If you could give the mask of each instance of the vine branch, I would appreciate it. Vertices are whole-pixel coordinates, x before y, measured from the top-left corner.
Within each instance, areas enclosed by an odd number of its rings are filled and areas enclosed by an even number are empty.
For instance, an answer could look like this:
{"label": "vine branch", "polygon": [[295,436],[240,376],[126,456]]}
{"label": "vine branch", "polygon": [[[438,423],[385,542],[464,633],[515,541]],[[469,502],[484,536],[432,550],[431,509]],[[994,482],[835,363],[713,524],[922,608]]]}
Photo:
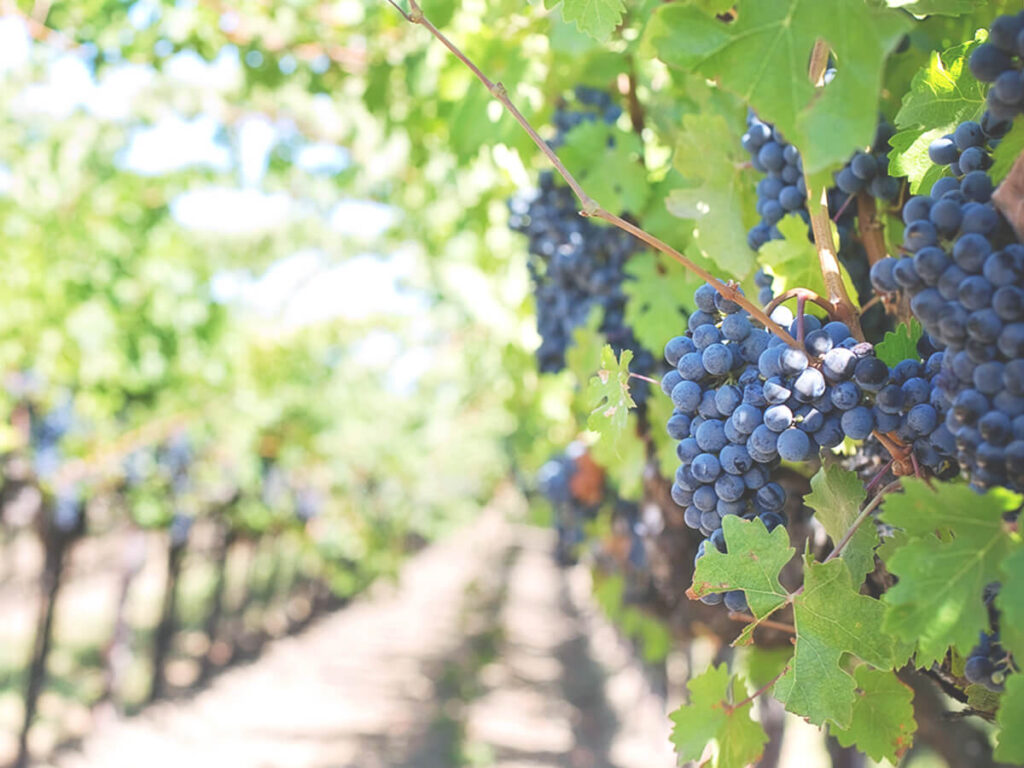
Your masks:
{"label": "vine branch", "polygon": [[774,629],[794,635],[797,633],[794,625],[769,619],[759,620],[752,615],[739,612],[730,612],[727,617],[732,620],[749,624],[756,624],[760,627],[764,627]]}
{"label": "vine branch", "polygon": [[711,285],[724,298],[737,304],[792,348],[802,349],[802,345],[783,328],[740,292],[738,285],[732,282],[726,283],[692,261],[663,241],[627,221],[621,217],[604,209],[586,193],[580,184],[565,167],[554,151],[539,135],[510,99],[503,83],[491,81],[466,54],[431,23],[416,0],[409,0],[410,11],[406,12],[395,0],[387,0],[408,22],[422,26],[463,63],[515,119],[568,185],[581,203],[581,215],[601,219],[632,235],[658,251],[670,257]]}
{"label": "vine branch", "polygon": [[793,288],[787,290],[775,297],[764,308],[765,313],[770,314],[781,304],[793,298],[801,299],[805,301],[810,301],[821,307],[831,315],[834,308],[832,304],[825,299],[809,289],[801,288]]}
{"label": "vine branch", "polygon": [[842,538],[835,546],[831,553],[825,558],[823,562],[828,562],[837,557],[847,545],[860,526],[881,503],[886,494],[901,487],[901,481],[897,480],[882,488],[877,494],[864,508],[850,526]]}
{"label": "vine branch", "polygon": [[[857,206],[858,228],[862,242],[868,257],[869,265],[873,265],[888,256],[886,249],[881,225],[878,220],[877,207],[874,197],[867,192],[863,191],[857,194]],[[862,309],[862,313],[867,307],[866,304]]]}
{"label": "vine branch", "polygon": [[[826,186],[816,187],[812,185],[810,175],[805,172],[805,181],[807,189],[807,203],[813,236],[818,253],[820,268],[828,293],[828,300],[833,306],[833,315],[846,324],[857,340],[864,341],[857,310],[850,299],[843,282],[828,210]],[[824,73],[827,65],[828,49],[826,42],[819,38],[813,47],[809,69],[809,79],[820,89],[824,84]]]}
{"label": "vine branch", "polygon": [[766,692],[790,669],[788,663],[783,669],[770,680],[753,693],[749,695],[739,702],[731,705],[726,703],[724,706],[726,712],[730,714],[736,710],[741,708],[747,705]]}

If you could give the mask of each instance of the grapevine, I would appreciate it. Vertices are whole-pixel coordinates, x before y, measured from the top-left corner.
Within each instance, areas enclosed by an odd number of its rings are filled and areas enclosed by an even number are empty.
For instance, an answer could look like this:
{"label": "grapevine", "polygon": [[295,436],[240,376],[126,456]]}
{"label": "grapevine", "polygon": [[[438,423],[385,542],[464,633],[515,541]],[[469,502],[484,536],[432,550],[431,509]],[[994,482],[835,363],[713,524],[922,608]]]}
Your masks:
{"label": "grapevine", "polygon": [[[712,604],[724,602],[732,614],[752,613],[755,628],[783,607],[796,615],[796,653],[780,674],[726,712],[728,716],[770,690],[792,711],[840,730],[851,728],[849,710],[831,710],[799,686],[799,671],[808,661],[800,616],[826,569],[853,587],[876,569],[871,546],[854,556],[856,539],[877,541],[874,518],[897,521],[915,483],[936,494],[936,484],[967,479],[977,493],[998,486],[1020,491],[1019,473],[1024,465],[1013,420],[1024,411],[1017,373],[1021,246],[990,200],[997,183],[987,173],[1018,102],[1017,17],[1000,17],[986,42],[970,53],[970,69],[979,80],[999,82],[988,94],[988,111],[976,122],[968,120],[928,147],[929,161],[947,166],[953,177],[936,180],[929,197],[913,196],[903,202],[902,183],[889,169],[888,149],[898,130],[883,119],[870,146],[852,152],[833,177],[844,202],[831,202],[818,174],[813,184],[799,149],[750,108],[741,142],[755,171],[767,174],[756,186],[758,222],[746,237],[752,251],[785,238],[777,225],[789,214],[809,225],[819,259],[825,295],[796,286],[774,295],[772,276],[761,269],[755,279],[759,306],[747,302],[742,287],[718,281],[636,226],[604,214],[514,108],[504,87],[488,87],[525,128],[581,202],[583,216],[598,215],[673,257],[706,282],[694,293],[686,332],[665,344],[665,360],[672,368],[660,382],[674,409],[665,426],[680,462],[671,486],[671,501],[683,510],[682,524],[701,533],[690,596]],[[788,594],[772,574],[784,564],[787,492],[775,476],[785,466],[809,466],[808,472],[829,478],[828,455],[850,440],[877,456],[856,510],[839,529],[832,520],[833,552],[818,563],[810,556],[802,563],[805,585]],[[902,291],[909,294],[909,309],[926,334],[913,348],[893,354],[876,325],[865,340],[857,308],[843,284],[836,250],[853,251],[872,269],[869,288],[866,267],[859,268],[859,299],[899,312]],[[969,656],[965,683],[982,683],[997,692],[1017,665],[995,629],[999,616],[991,590],[985,595],[990,615],[976,646],[946,643]],[[901,579],[898,591],[863,604],[879,632],[900,632],[898,621],[883,620],[887,604],[895,610],[913,579],[895,557],[889,566]],[[901,258],[885,257],[877,223],[880,209],[899,206],[905,225]],[[810,82],[826,93],[842,74],[826,67],[827,49],[819,38],[811,55]],[[487,84],[491,83],[459,49],[426,20],[414,1],[407,20],[424,25]],[[893,667],[893,653],[869,651],[855,644],[842,647],[882,674]],[[598,386],[597,410],[632,404],[610,387]],[[739,566],[745,557],[771,561],[767,572],[749,573]],[[826,509],[811,502],[832,481],[826,478],[805,501],[825,517]],[[756,757],[756,742],[738,763],[719,756],[719,765],[739,765]],[[827,216],[843,220],[837,250]],[[864,203],[857,234],[847,208]],[[914,664],[926,669],[930,651],[922,643]],[[614,381],[628,382],[625,356]],[[677,714],[680,729],[691,715],[686,707]],[[810,305],[826,310],[824,318],[807,311]],[[797,298],[795,314],[782,305]],[[898,759],[907,746],[888,754]]]}

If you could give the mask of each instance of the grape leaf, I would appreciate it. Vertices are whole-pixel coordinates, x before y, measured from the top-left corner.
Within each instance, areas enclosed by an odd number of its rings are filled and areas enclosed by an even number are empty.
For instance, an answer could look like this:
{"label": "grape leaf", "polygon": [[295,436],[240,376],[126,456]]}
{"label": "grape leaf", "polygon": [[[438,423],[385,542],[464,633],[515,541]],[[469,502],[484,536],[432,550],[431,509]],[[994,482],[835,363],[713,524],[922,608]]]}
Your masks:
{"label": "grape leaf", "polygon": [[781,674],[793,655],[793,648],[784,646],[771,648],[766,647],[750,646],[743,654],[744,667],[751,682],[754,686],[760,687],[766,685]]}
{"label": "grape leaf", "polygon": [[[991,691],[983,685],[977,684],[970,684],[964,691],[967,695],[967,703],[969,707],[982,711],[994,713],[998,708],[1001,697],[999,693]],[[958,670],[954,670],[954,674],[963,675],[963,668]]]}
{"label": "grape leaf", "polygon": [[1017,158],[1024,150],[1024,122],[1016,121],[1010,131],[1000,142],[993,152],[993,166],[988,172],[996,185],[1006,177]]}
{"label": "grape leaf", "polygon": [[[773,288],[777,295],[791,288],[800,287],[814,292],[822,296],[827,296],[827,291],[821,271],[815,246],[808,238],[808,227],[798,216],[786,216],[777,226],[784,236],[784,240],[773,240],[764,244],[758,253],[759,260],[774,277]],[[845,267],[840,263],[841,275],[849,296],[855,301],[858,294]]]}
{"label": "grape leaf", "polygon": [[652,251],[644,251],[631,256],[625,266],[625,272],[633,279],[623,282],[623,289],[628,299],[625,306],[624,322],[631,327],[638,342],[644,347],[651,350],[660,350],[671,335],[685,331],[685,315],[682,310],[684,297],[693,295],[696,286],[693,280],[685,279],[688,273],[679,265],[658,259]]}
{"label": "grape leaf", "polygon": [[853,672],[857,687],[851,726],[847,729],[831,726],[830,731],[843,747],[855,746],[876,761],[887,759],[896,765],[912,744],[917,725],[912,704],[913,691],[891,671],[873,669],[866,665],[861,665]]}
{"label": "grape leaf", "polygon": [[647,401],[648,418],[652,425],[650,433],[653,441],[660,471],[663,477],[672,477],[679,463],[677,452],[678,441],[674,440],[667,432],[665,426],[674,411],[674,407],[670,397],[664,396],[659,387]]}
{"label": "grape leaf", "polygon": [[595,370],[601,366],[601,355],[604,342],[604,338],[599,331],[603,318],[603,309],[596,303],[590,310],[586,323],[574,329],[572,336],[572,343],[566,350],[566,367],[572,374],[575,380],[581,382],[589,380]]}
{"label": "grape leaf", "polygon": [[[621,22],[625,7],[623,0],[564,0],[562,8],[562,17],[567,22],[574,22],[580,31],[599,41],[606,41]],[[549,10],[557,5],[557,1],[545,0],[545,7]]]}
{"label": "grape leaf", "polygon": [[779,573],[796,551],[789,545],[788,534],[782,525],[770,533],[759,519],[747,521],[733,515],[723,518],[723,528],[729,552],[721,554],[714,546],[708,546],[705,554],[697,563],[692,586],[687,595],[694,599],[713,593],[741,589],[745,592],[750,610],[756,618],[763,618],[785,603],[789,595],[779,582]]}
{"label": "grape leaf", "polygon": [[981,498],[965,485],[944,485],[941,493],[934,492],[921,481],[906,480],[904,493],[890,495],[881,518],[888,524],[902,528],[908,536],[907,542],[890,555],[885,565],[899,580],[882,598],[886,604],[885,630],[904,640],[917,643],[917,664],[926,665],[941,659],[951,644],[968,651],[976,642],[979,631],[988,626],[987,614],[981,597],[985,584],[999,579],[999,565],[1011,549],[1011,539],[1002,522],[1002,512],[1020,506],[1019,498],[1007,492],[993,491]]}
{"label": "grape leaf", "polygon": [[1024,730],[1021,726],[1024,721],[1024,674],[1013,674],[1008,677],[1001,704],[996,716],[996,721],[1001,729],[997,736],[998,742],[992,756],[998,761],[1016,764],[1024,764]]}
{"label": "grape leaf", "polygon": [[910,183],[910,192],[914,194],[929,191],[934,182],[946,174],[946,167],[933,164],[928,155],[928,147],[932,141],[948,133],[947,127],[943,127],[922,132],[916,128],[899,132],[890,139],[891,150],[888,156],[890,160],[889,172],[893,177],[906,176]]}
{"label": "grape leaf", "polygon": [[[725,24],[690,6],[673,3],[661,7],[648,24],[646,41],[664,63],[711,78],[750,104],[763,119],[774,123],[801,151],[805,168],[812,173],[845,161],[854,148],[869,145],[875,132],[882,71],[887,53],[893,49],[910,23],[898,12],[869,5],[859,0],[765,2],[761,0],[742,0],[736,4],[736,18]],[[840,64],[836,78],[819,92],[808,79],[809,58],[815,42],[823,35]]]}
{"label": "grape leaf", "polygon": [[796,646],[793,663],[776,684],[774,690],[776,697],[785,704],[787,710],[801,716],[818,725],[828,721],[842,728],[851,727],[856,696],[855,679],[839,664],[844,653],[851,653],[873,666],[884,669],[892,668],[896,648],[893,639],[881,631],[885,608],[881,602],[856,591],[847,565],[839,558],[817,564],[808,555],[805,559],[805,589],[794,601],[794,622],[797,632]]}
{"label": "grape leaf", "polygon": [[[815,510],[815,515],[835,545],[841,540],[860,513],[860,508],[866,497],[862,483],[855,472],[845,470],[835,464],[823,467],[810,479],[812,492],[804,498],[804,504]],[[872,521],[868,520],[861,524],[840,555],[847,563],[856,582],[860,583],[866,574],[874,570],[874,548],[878,543],[877,529]]]}
{"label": "grape leaf", "polygon": [[917,319],[913,317],[909,329],[906,323],[902,323],[893,331],[886,332],[882,341],[874,349],[877,357],[891,367],[906,359],[918,359],[917,343],[922,334],[922,328]]}
{"label": "grape leaf", "polygon": [[745,159],[740,142],[730,140],[732,134],[725,119],[718,114],[685,114],[674,163],[676,169],[692,186],[674,188],[666,200],[669,211],[678,217],[694,220],[693,244],[700,254],[722,270],[737,278],[743,278],[752,270],[755,255],[747,245],[744,212],[752,209],[754,189],[743,170]]}
{"label": "grape leaf", "polygon": [[984,4],[987,0],[886,0],[886,4],[890,7],[904,10],[917,16],[936,15],[958,16],[972,11]]}
{"label": "grape leaf", "polygon": [[588,193],[606,209],[617,213],[643,210],[649,191],[647,176],[643,163],[639,161],[641,147],[639,138],[634,134],[619,130],[601,121],[594,120],[584,122],[572,129],[559,149],[559,156],[567,168],[586,189]]}
{"label": "grape leaf", "polygon": [[624,349],[618,361],[610,345],[605,345],[601,353],[600,367],[595,376],[591,377],[587,389],[587,397],[589,405],[592,409],[587,421],[588,428],[608,438],[615,443],[622,434],[628,422],[629,410],[636,405],[629,392],[629,364],[633,357],[632,350]]}
{"label": "grape leaf", "polygon": [[1001,588],[995,602],[1001,613],[1001,642],[1018,659],[1024,660],[1024,547],[1019,547],[1001,563]]}
{"label": "grape leaf", "polygon": [[768,737],[761,725],[751,718],[752,701],[734,709],[730,703],[746,698],[745,687],[738,677],[731,681],[726,665],[711,666],[705,673],[688,681],[689,703],[682,706],[669,716],[674,725],[670,739],[681,761],[701,759],[709,742],[717,742],[717,753],[710,765],[720,768],[742,768],[758,761]]}
{"label": "grape leaf", "polygon": [[647,459],[645,442],[638,436],[636,412],[632,412],[628,417],[625,429],[614,439],[601,439],[592,446],[591,451],[598,464],[606,468],[606,472],[621,498],[632,501],[639,501],[643,494],[644,467]]}
{"label": "grape leaf", "polygon": [[940,53],[934,52],[927,67],[923,68],[912,80],[910,89],[905,95],[895,119],[896,127],[900,129],[919,127],[923,129],[945,128],[951,131],[958,123],[978,117],[984,109],[986,85],[976,80],[967,68],[967,59],[978,41],[970,41]]}
{"label": "grape leaf", "polygon": [[910,89],[905,95],[894,121],[899,132],[891,138],[890,174],[896,176],[905,175],[911,180],[911,191],[926,190],[944,173],[944,168],[933,165],[927,155],[928,147],[932,140],[951,132],[960,122],[977,118],[984,109],[986,86],[975,79],[967,67],[967,58],[977,41],[970,41],[941,53],[933,53],[928,66],[923,69],[913,78]]}

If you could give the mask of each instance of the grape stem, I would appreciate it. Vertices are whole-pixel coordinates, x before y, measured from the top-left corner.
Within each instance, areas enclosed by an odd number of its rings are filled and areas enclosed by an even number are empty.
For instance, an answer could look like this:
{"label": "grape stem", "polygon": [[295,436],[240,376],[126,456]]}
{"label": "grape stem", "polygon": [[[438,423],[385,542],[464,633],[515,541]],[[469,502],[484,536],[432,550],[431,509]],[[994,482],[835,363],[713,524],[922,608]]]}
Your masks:
{"label": "grape stem", "polygon": [[[645,126],[645,120],[644,111],[636,93],[637,85],[635,70],[635,63],[631,57],[628,73],[624,77],[621,74],[619,79],[620,91],[626,97],[631,124],[634,132],[641,137]],[[621,88],[625,79],[625,89]]]}
{"label": "grape stem", "polygon": [[765,313],[770,315],[779,305],[793,298],[800,300],[813,302],[825,310],[829,315],[830,319],[835,319],[833,316],[833,306],[828,301],[809,289],[801,288],[793,288],[787,290],[775,297],[764,308]]}
{"label": "grape stem", "polygon": [[839,556],[842,551],[847,545],[860,526],[881,503],[884,499],[885,495],[901,487],[901,482],[896,480],[881,489],[864,508],[853,522],[829,555],[825,558],[823,562],[828,562]]}
{"label": "grape stem", "polygon": [[801,345],[783,328],[743,295],[735,282],[724,282],[686,257],[663,241],[632,224],[623,218],[604,209],[586,193],[580,184],[565,167],[554,151],[540,136],[509,98],[507,90],[501,82],[493,82],[481,71],[471,59],[431,23],[416,0],[409,0],[410,11],[406,12],[395,0],[387,0],[407,22],[422,26],[464,64],[513,117],[554,167],[580,201],[582,216],[601,219],[632,235],[648,245],[673,259],[708,283],[724,298],[738,305],[791,347],[800,349]]}
{"label": "grape stem", "polygon": [[741,708],[751,703],[757,698],[768,691],[789,669],[789,663],[782,670],[760,688],[740,701],[734,704],[729,704],[723,701],[723,707],[728,714],[732,714],[736,710]]}
{"label": "grape stem", "polygon": [[629,372],[629,378],[636,378],[645,381],[654,385],[658,385],[661,383],[659,381],[650,377],[640,374],[632,372]]}
{"label": "grape stem", "polygon": [[767,619],[760,621],[755,617],[749,614],[738,612],[729,612],[728,617],[732,620],[749,624],[755,623],[761,626],[774,629],[791,634],[796,634],[796,630],[794,625]]}
{"label": "grape stem", "polygon": [[[868,257],[869,265],[873,265],[888,256],[882,231],[882,226],[878,219],[876,202],[873,196],[863,190],[857,196],[857,206],[858,228],[861,240]],[[867,309],[868,304],[861,307],[862,314]]]}
{"label": "grape stem", "polygon": [[[832,231],[832,224],[828,211],[826,186],[814,187],[809,176],[805,171],[805,181],[807,189],[807,202],[813,236],[818,253],[820,267],[835,318],[845,323],[855,338],[864,342],[864,336],[860,326],[858,310],[850,299],[843,281]],[[819,38],[814,44],[809,70],[809,78],[817,88],[824,87],[824,73],[827,65],[828,47],[824,39]]]}

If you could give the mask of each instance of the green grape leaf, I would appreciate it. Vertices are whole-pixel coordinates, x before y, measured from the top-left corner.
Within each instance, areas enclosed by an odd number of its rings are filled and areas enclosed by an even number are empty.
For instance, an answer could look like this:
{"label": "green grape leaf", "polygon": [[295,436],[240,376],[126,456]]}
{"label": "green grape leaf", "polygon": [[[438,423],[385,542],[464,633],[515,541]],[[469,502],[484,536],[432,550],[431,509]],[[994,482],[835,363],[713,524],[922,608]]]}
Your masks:
{"label": "green grape leaf", "polygon": [[645,167],[639,160],[641,151],[640,140],[635,134],[619,130],[604,122],[594,120],[584,122],[570,131],[559,149],[559,157],[571,173],[604,208],[617,213],[643,210],[650,191]]}
{"label": "green grape leaf", "polygon": [[930,15],[936,15],[959,16],[970,12],[978,8],[986,2],[986,0],[886,0],[886,4],[891,8],[901,9],[920,17]]}
{"label": "green grape leaf", "polygon": [[747,224],[744,219],[744,211],[752,210],[754,189],[742,168],[746,159],[738,141],[731,140],[732,133],[725,119],[720,114],[685,114],[674,162],[675,169],[692,185],[673,189],[666,200],[667,209],[677,217],[694,220],[693,248],[722,271],[740,279],[750,272],[754,264],[754,254],[746,243]]}
{"label": "green grape leaf", "polygon": [[1001,139],[999,145],[993,152],[993,166],[988,172],[992,179],[994,184],[998,184],[1006,177],[1016,160],[1024,150],[1024,121],[1015,121],[1009,133]]}
{"label": "green grape leaf", "polygon": [[899,132],[890,139],[891,150],[888,156],[890,160],[889,172],[893,177],[905,176],[909,179],[910,193],[927,192],[936,181],[946,174],[946,167],[933,164],[928,155],[928,147],[932,141],[948,133],[945,127],[922,132],[916,128]]}
{"label": "green grape leaf", "polygon": [[914,692],[891,671],[873,669],[866,665],[855,668],[856,695],[850,727],[845,729],[833,726],[829,731],[843,747],[854,746],[877,762],[885,758],[896,765],[910,747],[917,729],[912,702]]}
{"label": "green grape leaf", "polygon": [[[824,466],[810,479],[811,493],[803,499],[805,505],[815,510],[815,517],[823,526],[835,545],[841,540],[860,513],[860,508],[866,497],[863,485],[855,472],[845,470],[834,464],[829,466]],[[878,534],[875,524],[870,520],[866,520],[858,528],[840,555],[847,563],[856,582],[860,583],[866,574],[874,570],[874,549],[878,542]]]}
{"label": "green grape leaf", "polygon": [[627,297],[624,320],[632,329],[637,341],[648,350],[661,350],[668,339],[674,335],[685,331],[685,315],[682,310],[684,297],[693,295],[692,281],[685,280],[686,272],[680,265],[661,260],[652,251],[644,251],[631,256],[625,264],[625,272],[632,279],[624,281],[623,289]]}
{"label": "green grape leaf", "polygon": [[[977,684],[970,684],[965,690],[968,706],[979,711],[995,712],[999,705],[1001,698],[1000,694],[995,692],[991,691],[983,685]],[[963,670],[961,669],[953,673],[962,675]]]}
{"label": "green grape leaf", "polygon": [[595,375],[590,378],[587,390],[587,398],[591,411],[587,421],[588,428],[616,443],[624,431],[628,422],[629,410],[636,405],[630,394],[630,383],[629,364],[633,357],[632,350],[624,349],[618,361],[610,345],[606,345],[602,348],[600,367]]}
{"label": "green grape leaf", "polygon": [[1021,726],[1024,721],[1024,674],[1013,674],[1008,676],[1001,704],[996,716],[996,721],[1001,729],[997,736],[998,742],[992,756],[998,761],[1018,765],[1024,763],[1024,730]]}
{"label": "green grape leaf", "polygon": [[875,346],[875,352],[877,357],[891,367],[906,359],[919,359],[916,345],[922,334],[922,327],[915,317],[908,328],[907,324],[902,323],[893,331],[886,332],[882,341]]}
{"label": "green grape leaf", "polygon": [[805,559],[805,590],[794,599],[794,620],[797,636],[793,663],[775,685],[774,693],[788,710],[819,726],[828,720],[841,728],[849,728],[852,723],[856,686],[854,678],[839,664],[843,655],[849,652],[875,667],[889,669],[893,663],[896,648],[893,639],[881,631],[885,608],[879,601],[859,593],[855,588],[847,564],[838,558],[818,564],[809,555]]}
{"label": "green grape leaf", "polygon": [[763,727],[751,717],[752,701],[735,709],[730,702],[740,701],[746,697],[745,687],[738,677],[731,681],[727,668],[723,665],[709,667],[708,671],[688,681],[689,701],[670,715],[674,727],[670,738],[680,761],[700,760],[709,742],[716,742],[717,753],[710,763],[701,763],[719,768],[743,768],[758,761],[763,753],[763,748],[768,739]]}
{"label": "green grape leaf", "polygon": [[932,164],[927,154],[928,146],[933,140],[953,131],[960,122],[977,118],[984,109],[986,86],[975,79],[967,67],[967,58],[977,42],[971,41],[939,53],[933,53],[928,65],[913,78],[910,89],[905,95],[894,121],[899,132],[891,139],[890,174],[896,176],[906,175],[910,180],[912,192],[929,188],[946,170]]}
{"label": "green grape leaf", "polygon": [[886,604],[885,630],[902,639],[917,644],[917,663],[923,666],[942,659],[951,644],[968,651],[976,642],[979,631],[988,626],[987,612],[981,598],[985,585],[999,579],[999,565],[1010,551],[1011,539],[1002,521],[1003,512],[1020,506],[1019,497],[1004,491],[993,491],[981,498],[965,485],[944,485],[941,493],[933,492],[923,481],[905,480],[903,494],[892,494],[887,500],[881,517],[886,523],[903,529],[909,538],[904,545],[892,552],[885,564],[899,580],[882,598]]}
{"label": "green grape leaf", "polygon": [[616,439],[601,439],[594,444],[591,449],[595,461],[604,468],[621,498],[632,501],[638,501],[642,498],[644,470],[647,458],[646,453],[646,445],[637,432],[637,417],[635,411],[628,416],[626,427]]}
{"label": "green grape leaf", "polygon": [[[736,18],[729,23],[720,22],[691,6],[674,3],[662,6],[648,24],[646,41],[664,63],[711,78],[750,104],[762,118],[775,124],[801,151],[805,168],[813,174],[845,161],[855,148],[869,145],[875,132],[884,60],[909,27],[909,20],[895,10],[870,6],[860,0],[836,0],[828,3],[806,0],[767,3],[762,0],[742,0],[736,4]],[[823,36],[840,64],[836,78],[820,91],[808,81],[808,64],[814,43]]]}
{"label": "green grape leaf", "polygon": [[601,365],[601,356],[604,343],[604,338],[599,330],[603,317],[603,312],[601,306],[595,304],[589,312],[586,323],[574,329],[572,336],[572,343],[566,350],[566,366],[573,376],[575,380],[580,382],[587,381]]}
{"label": "green grape leaf", "polygon": [[[562,10],[562,17],[567,22],[574,22],[580,31],[599,41],[606,41],[621,22],[623,14],[626,9],[622,0],[564,0]],[[545,7],[549,9],[555,6],[558,1],[549,3],[545,0]]]}
{"label": "green grape leaf", "polygon": [[1018,659],[1024,659],[1024,547],[1018,546],[1014,552],[1004,559],[1001,565],[1001,588],[995,602],[1001,613],[1001,642]]}
{"label": "green grape leaf", "polygon": [[723,519],[723,528],[729,553],[720,553],[714,546],[708,546],[705,555],[697,562],[693,584],[687,594],[692,598],[699,598],[708,594],[739,589],[744,590],[750,610],[756,618],[763,618],[785,603],[789,595],[779,581],[779,572],[792,558],[795,551],[790,545],[788,535],[784,527],[780,526],[770,533],[759,519],[747,521],[731,514]]}
{"label": "green grape leaf", "polygon": [[767,684],[780,675],[793,656],[793,648],[784,646],[771,648],[754,646],[749,646],[743,654],[744,666],[751,683],[759,688]]}
{"label": "green grape leaf", "polygon": [[918,126],[924,129],[945,128],[950,131],[963,121],[973,119],[981,114],[984,108],[987,86],[975,79],[968,69],[967,60],[977,41],[970,41],[940,53],[934,52],[927,66],[918,72],[912,80],[910,89],[905,95],[895,119],[896,127],[902,129]]}
{"label": "green grape leaf", "polygon": [[[827,296],[827,290],[822,276],[816,249],[814,245],[808,238],[807,226],[798,216],[786,216],[777,224],[785,239],[770,241],[764,244],[758,253],[759,261],[774,277],[773,290],[778,294],[792,288],[801,287],[823,296]],[[856,302],[857,292],[845,267],[840,263],[841,275],[849,296]]]}
{"label": "green grape leaf", "polygon": [[653,426],[650,432],[654,445],[660,471],[663,477],[672,478],[679,463],[677,448],[678,442],[668,435],[665,425],[674,412],[674,406],[670,398],[664,395],[658,386],[652,385],[652,395],[647,402],[648,417]]}

